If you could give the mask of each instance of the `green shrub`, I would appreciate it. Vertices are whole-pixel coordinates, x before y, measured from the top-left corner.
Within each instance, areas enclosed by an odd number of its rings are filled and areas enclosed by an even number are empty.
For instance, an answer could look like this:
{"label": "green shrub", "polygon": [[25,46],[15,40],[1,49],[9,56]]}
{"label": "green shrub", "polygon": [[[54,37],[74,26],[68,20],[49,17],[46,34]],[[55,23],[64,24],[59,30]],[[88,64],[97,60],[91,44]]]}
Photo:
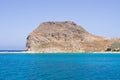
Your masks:
{"label": "green shrub", "polygon": [[111,51],[111,48],[107,48],[106,51]]}

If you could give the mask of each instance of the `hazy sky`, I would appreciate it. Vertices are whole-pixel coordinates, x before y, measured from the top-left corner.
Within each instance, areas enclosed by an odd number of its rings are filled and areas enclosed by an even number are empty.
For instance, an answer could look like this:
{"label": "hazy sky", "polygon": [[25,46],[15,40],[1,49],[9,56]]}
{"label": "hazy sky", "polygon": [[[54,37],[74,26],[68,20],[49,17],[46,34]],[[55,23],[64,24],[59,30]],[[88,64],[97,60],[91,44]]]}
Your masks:
{"label": "hazy sky", "polygon": [[120,28],[120,0],[0,0],[0,49],[25,49],[26,38],[30,32],[32,32],[40,23],[48,21],[65,21],[69,20],[73,21],[82,26],[91,33],[94,34],[107,37],[120,37],[120,32],[119,34]]}

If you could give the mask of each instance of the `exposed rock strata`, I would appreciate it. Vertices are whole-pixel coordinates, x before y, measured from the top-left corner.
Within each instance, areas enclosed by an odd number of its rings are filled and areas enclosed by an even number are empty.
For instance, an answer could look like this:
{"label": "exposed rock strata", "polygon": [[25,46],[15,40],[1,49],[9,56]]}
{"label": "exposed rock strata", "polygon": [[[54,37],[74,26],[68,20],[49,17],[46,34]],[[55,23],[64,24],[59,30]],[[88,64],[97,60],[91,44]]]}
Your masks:
{"label": "exposed rock strata", "polygon": [[26,51],[33,52],[103,52],[105,51],[110,47],[112,46],[110,45],[117,41],[120,41],[119,39],[110,39],[98,36],[93,35],[88,32],[80,26],[71,21],[66,21],[64,22],[45,22],[41,24],[40,25],[37,29],[36,29],[27,37],[26,50]]}

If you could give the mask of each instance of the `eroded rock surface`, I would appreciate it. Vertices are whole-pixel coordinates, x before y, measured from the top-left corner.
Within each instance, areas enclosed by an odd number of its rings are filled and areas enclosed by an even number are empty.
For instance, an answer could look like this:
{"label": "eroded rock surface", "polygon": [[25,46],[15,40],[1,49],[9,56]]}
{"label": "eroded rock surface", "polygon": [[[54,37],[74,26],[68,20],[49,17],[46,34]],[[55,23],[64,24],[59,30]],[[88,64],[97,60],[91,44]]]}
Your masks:
{"label": "eroded rock surface", "polygon": [[120,39],[110,39],[98,36],[93,35],[88,32],[83,28],[75,23],[71,21],[67,21],[63,22],[45,22],[39,25],[40,26],[31,33],[29,35],[27,38],[26,49],[26,51],[33,52],[50,52],[48,53],[53,52],[103,52],[105,51],[110,47],[112,46],[109,46]]}

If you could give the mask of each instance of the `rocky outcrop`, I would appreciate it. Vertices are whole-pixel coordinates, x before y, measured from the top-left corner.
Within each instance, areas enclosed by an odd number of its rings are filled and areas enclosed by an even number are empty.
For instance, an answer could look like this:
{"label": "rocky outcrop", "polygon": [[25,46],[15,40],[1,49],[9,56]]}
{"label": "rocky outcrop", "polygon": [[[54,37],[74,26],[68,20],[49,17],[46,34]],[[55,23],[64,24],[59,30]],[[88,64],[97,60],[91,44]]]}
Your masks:
{"label": "rocky outcrop", "polygon": [[66,21],[64,22],[45,22],[41,24],[40,25],[40,26],[31,33],[30,34],[27,38],[26,49],[26,51],[33,52],[50,52],[48,53],[53,52],[103,52],[107,50],[110,46],[112,44],[119,39],[110,39],[98,36],[93,35],[88,32],[80,26],[71,21]]}
{"label": "rocky outcrop", "polygon": [[110,44],[106,50],[107,51],[116,52],[120,52],[120,39],[115,39],[117,40],[113,39],[111,39],[115,41],[111,43],[111,46]]}

